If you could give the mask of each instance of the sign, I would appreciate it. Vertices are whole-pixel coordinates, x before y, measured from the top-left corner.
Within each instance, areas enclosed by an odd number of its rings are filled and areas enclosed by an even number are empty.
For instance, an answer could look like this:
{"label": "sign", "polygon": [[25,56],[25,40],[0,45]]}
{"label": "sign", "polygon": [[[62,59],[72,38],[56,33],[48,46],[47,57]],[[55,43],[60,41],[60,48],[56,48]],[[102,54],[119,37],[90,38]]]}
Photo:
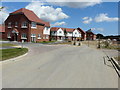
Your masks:
{"label": "sign", "polygon": [[24,43],[24,40],[22,40],[22,43]]}

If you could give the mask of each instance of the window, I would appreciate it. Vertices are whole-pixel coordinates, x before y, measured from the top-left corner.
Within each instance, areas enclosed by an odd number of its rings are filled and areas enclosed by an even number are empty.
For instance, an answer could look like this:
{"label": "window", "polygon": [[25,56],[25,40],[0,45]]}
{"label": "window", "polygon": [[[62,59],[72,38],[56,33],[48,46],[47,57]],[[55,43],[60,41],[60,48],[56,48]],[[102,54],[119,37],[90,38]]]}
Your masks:
{"label": "window", "polygon": [[52,35],[56,34],[56,31],[52,31],[51,33]]}
{"label": "window", "polygon": [[69,32],[69,34],[72,34],[72,32]]}
{"label": "window", "polygon": [[49,39],[48,35],[46,35],[46,39]]}
{"label": "window", "polygon": [[27,38],[25,33],[23,33],[21,37],[21,39],[26,39]]}
{"label": "window", "polygon": [[15,23],[15,27],[18,27],[18,23],[16,21]]}
{"label": "window", "polygon": [[62,33],[60,30],[59,33]]}
{"label": "window", "polygon": [[47,27],[46,26],[46,30],[49,30],[51,28]]}
{"label": "window", "polygon": [[27,22],[25,21],[23,22],[22,23],[22,28],[27,28]]}
{"label": "window", "polygon": [[34,22],[31,23],[31,28],[36,28],[36,23]]}
{"label": "window", "polygon": [[7,38],[11,38],[10,33],[11,32],[8,32],[7,37]]}
{"label": "window", "polygon": [[11,24],[13,23],[9,22],[8,24],[8,28],[11,28]]}
{"label": "window", "polygon": [[42,38],[45,39],[45,37]]}
{"label": "window", "polygon": [[38,35],[38,39],[41,39],[41,37],[39,33]]}
{"label": "window", "polygon": [[77,34],[76,31],[75,34]]}
{"label": "window", "polygon": [[36,34],[31,34],[31,37],[36,37]]}

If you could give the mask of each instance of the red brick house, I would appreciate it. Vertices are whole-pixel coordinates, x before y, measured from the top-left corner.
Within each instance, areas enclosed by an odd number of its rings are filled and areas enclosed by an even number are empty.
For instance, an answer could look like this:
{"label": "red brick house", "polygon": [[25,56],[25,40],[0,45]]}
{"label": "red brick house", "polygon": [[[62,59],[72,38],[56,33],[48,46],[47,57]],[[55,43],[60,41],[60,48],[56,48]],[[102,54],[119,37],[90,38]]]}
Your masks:
{"label": "red brick house", "polygon": [[91,28],[90,30],[86,31],[86,40],[96,40],[96,35],[92,32]]}
{"label": "red brick house", "polygon": [[5,26],[4,25],[0,25],[0,39],[5,39]]}
{"label": "red brick house", "polygon": [[8,18],[5,21],[5,35],[6,39],[9,39],[11,41],[23,41],[23,40],[27,42],[34,42],[45,41],[49,41],[50,30],[50,26],[49,22],[46,22],[40,19],[33,11],[23,8],[20,9],[9,14]]}

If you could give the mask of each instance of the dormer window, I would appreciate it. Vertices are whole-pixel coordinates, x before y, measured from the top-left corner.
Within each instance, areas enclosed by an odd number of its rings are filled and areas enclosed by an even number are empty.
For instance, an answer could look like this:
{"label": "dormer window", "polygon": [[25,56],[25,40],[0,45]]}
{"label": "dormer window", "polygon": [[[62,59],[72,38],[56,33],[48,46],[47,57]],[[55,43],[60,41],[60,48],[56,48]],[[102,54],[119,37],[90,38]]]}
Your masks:
{"label": "dormer window", "polygon": [[18,23],[16,21],[15,23],[15,27],[18,27]]}
{"label": "dormer window", "polygon": [[21,28],[27,28],[27,22],[25,20],[23,23],[22,21],[22,25]]}
{"label": "dormer window", "polygon": [[8,28],[11,28],[11,24],[13,23],[9,22],[8,24]]}
{"label": "dormer window", "polygon": [[36,23],[34,22],[31,23],[31,28],[37,28],[36,25]]}

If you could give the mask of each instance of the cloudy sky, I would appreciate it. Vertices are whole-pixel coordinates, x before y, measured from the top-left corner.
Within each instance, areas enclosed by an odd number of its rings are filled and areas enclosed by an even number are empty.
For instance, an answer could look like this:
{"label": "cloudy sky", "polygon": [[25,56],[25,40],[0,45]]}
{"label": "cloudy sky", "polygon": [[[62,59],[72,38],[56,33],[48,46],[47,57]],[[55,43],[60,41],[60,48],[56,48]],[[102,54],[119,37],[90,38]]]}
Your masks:
{"label": "cloudy sky", "polygon": [[[6,19],[10,12],[12,12],[21,8],[25,8],[34,11],[38,17],[46,21],[49,21],[51,24],[51,26],[58,27],[76,28],[79,27],[86,31],[91,28],[95,34],[100,33],[106,35],[117,35],[118,33],[118,2],[103,2],[100,0],[91,0],[91,2],[65,2],[65,0],[61,0],[64,2],[49,2],[46,0],[46,2],[30,1],[32,2],[2,2],[2,6],[6,7],[1,11],[0,12],[0,22],[4,21]],[[56,0],[58,1],[60,0]],[[82,1],[84,0],[80,0]]]}

